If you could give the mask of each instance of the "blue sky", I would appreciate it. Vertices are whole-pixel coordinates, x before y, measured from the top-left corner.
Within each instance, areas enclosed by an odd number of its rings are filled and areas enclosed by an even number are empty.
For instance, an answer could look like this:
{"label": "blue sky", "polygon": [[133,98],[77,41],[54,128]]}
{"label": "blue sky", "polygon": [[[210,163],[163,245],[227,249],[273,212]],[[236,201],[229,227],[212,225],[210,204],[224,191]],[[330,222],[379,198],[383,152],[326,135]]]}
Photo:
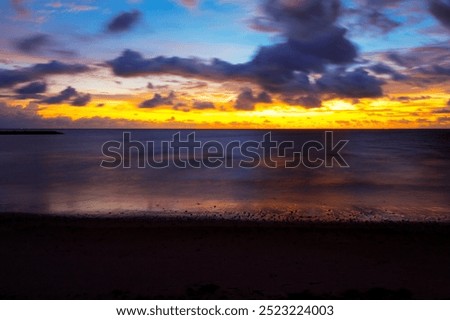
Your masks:
{"label": "blue sky", "polygon": [[[35,32],[52,34],[62,46],[73,50],[77,47],[83,49],[81,54],[94,57],[112,56],[127,48],[154,55],[162,54],[166,55],[189,56],[193,55],[206,58],[218,57],[233,62],[246,62],[258,47],[279,41],[277,34],[258,32],[250,28],[251,20],[259,15],[258,5],[261,1],[243,1],[211,0],[199,1],[197,6],[189,7],[175,0],[141,1],[99,1],[91,0],[67,2],[37,1],[20,1],[27,14],[19,17],[10,2],[4,0],[0,5],[2,16],[1,25],[3,30],[8,31],[1,44],[9,47],[13,40]],[[402,3],[396,8],[388,7],[383,9],[385,16],[401,24],[390,32],[385,34],[378,32],[371,33],[372,26],[364,25],[364,21],[353,22],[355,16],[343,14],[338,23],[348,28],[353,40],[362,52],[379,51],[406,48],[445,42],[448,38],[442,26],[426,10],[426,1],[413,0]],[[104,34],[105,24],[116,15],[131,10],[138,10],[142,13],[140,21],[133,31],[127,34],[110,37]],[[348,0],[342,2],[343,8],[360,8],[364,1]]]}

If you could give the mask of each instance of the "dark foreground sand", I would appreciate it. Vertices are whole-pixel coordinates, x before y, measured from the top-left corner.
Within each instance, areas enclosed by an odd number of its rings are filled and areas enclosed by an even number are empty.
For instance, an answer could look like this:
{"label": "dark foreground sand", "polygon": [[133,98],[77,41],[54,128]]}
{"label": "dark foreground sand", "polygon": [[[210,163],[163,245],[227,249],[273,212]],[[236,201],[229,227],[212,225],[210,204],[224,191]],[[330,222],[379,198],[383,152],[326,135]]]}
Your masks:
{"label": "dark foreground sand", "polygon": [[349,223],[333,224],[307,223],[291,225],[269,223],[196,220],[179,221],[144,218],[118,219],[70,218],[15,214],[0,214],[0,298],[25,299],[34,298],[53,299],[98,298],[119,299],[188,298],[195,299],[248,298],[252,299],[271,298],[283,299],[334,298],[405,298],[450,299],[450,224]]}

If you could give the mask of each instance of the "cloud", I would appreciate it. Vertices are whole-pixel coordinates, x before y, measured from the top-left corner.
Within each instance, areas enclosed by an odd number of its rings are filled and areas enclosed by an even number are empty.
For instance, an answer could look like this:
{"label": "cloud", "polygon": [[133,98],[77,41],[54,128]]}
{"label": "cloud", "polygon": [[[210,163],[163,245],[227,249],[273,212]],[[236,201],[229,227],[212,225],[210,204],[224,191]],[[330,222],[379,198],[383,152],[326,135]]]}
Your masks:
{"label": "cloud", "polygon": [[393,80],[398,81],[406,80],[407,76],[404,75],[394,70],[394,69],[387,65],[382,63],[378,63],[368,68],[370,70],[377,74],[384,75],[390,75]]}
{"label": "cloud", "polygon": [[18,40],[14,42],[15,47],[20,51],[26,53],[32,53],[41,51],[44,48],[52,44],[52,42],[50,36],[46,34],[42,34],[38,33],[40,34],[35,34]]}
{"label": "cloud", "polygon": [[262,9],[267,18],[266,22],[270,24],[275,28],[280,30],[287,38],[301,40],[325,33],[334,28],[334,25],[340,13],[340,0],[305,0],[301,1],[289,0],[263,0]]}
{"label": "cloud", "polygon": [[405,0],[382,0],[378,1],[364,0],[357,0],[355,3],[356,6],[344,9],[343,12],[346,17],[347,26],[352,30],[353,34],[370,33],[379,33],[386,34],[403,25],[398,21],[394,20],[387,10],[388,8],[392,13],[392,10],[402,10],[402,14],[406,10],[397,7]]}
{"label": "cloud", "polygon": [[207,101],[195,101],[193,105],[193,109],[201,110],[210,109],[215,109],[215,107],[214,103]]}
{"label": "cloud", "polygon": [[176,104],[171,108],[174,110],[178,111],[189,112],[191,111],[187,106],[185,103],[182,103],[180,102]]}
{"label": "cloud", "polygon": [[258,103],[271,103],[272,101],[270,95],[265,92],[261,92],[258,96],[254,96],[252,89],[248,88],[243,88],[240,93],[237,97],[235,104],[235,109],[240,110],[251,111],[255,109],[255,105]]}
{"label": "cloud", "polygon": [[384,82],[372,76],[362,68],[359,68],[353,71],[345,72],[334,71],[326,73],[317,81],[317,85],[321,92],[334,95],[341,97],[355,98],[374,97],[379,97],[383,95],[382,87],[381,87]]}
{"label": "cloud", "polygon": [[304,95],[306,96],[295,97],[297,98],[286,97],[284,98],[284,102],[288,103],[290,105],[299,105],[305,108],[318,108],[322,106],[322,102],[320,98],[318,96],[312,95]]}
{"label": "cloud", "polygon": [[111,33],[119,33],[123,32],[128,31],[137,23],[141,16],[141,12],[137,10],[133,10],[135,11],[125,12],[121,13],[110,21],[107,26],[107,31]]}
{"label": "cloud", "polygon": [[[385,55],[387,59],[406,70],[404,73],[407,75],[409,80],[413,79],[418,84],[423,83],[421,84],[442,82],[443,77],[448,77],[450,74],[450,53],[448,45],[435,46],[425,46],[413,48],[396,52],[392,52]],[[425,79],[423,75],[429,75]]]}
{"label": "cloud", "polygon": [[173,105],[173,100],[175,99],[175,95],[172,91],[168,96],[164,97],[163,96],[159,94],[155,94],[153,98],[145,101],[140,104],[139,107],[142,108],[153,108],[164,105]]}
{"label": "cloud", "polygon": [[438,114],[450,114],[450,107],[445,107],[447,108],[437,109],[439,110],[434,110],[433,113]]}
{"label": "cloud", "polygon": [[90,68],[85,65],[81,64],[67,64],[54,60],[48,63],[37,64],[30,68],[31,72],[36,74],[43,75],[69,74],[73,74],[82,73],[90,70]]}
{"label": "cloud", "polygon": [[54,96],[47,97],[40,100],[41,103],[48,104],[59,104],[69,102],[73,106],[84,106],[88,104],[91,100],[91,94],[84,94],[80,93],[75,89],[69,86],[58,94]]}
{"label": "cloud", "polygon": [[13,44],[16,49],[21,52],[30,54],[41,53],[53,53],[62,56],[72,56],[77,55],[75,51],[58,48],[58,44],[50,35],[41,33],[37,33],[14,41]]}
{"label": "cloud", "polygon": [[34,78],[32,73],[28,71],[20,70],[16,70],[0,69],[0,88],[4,88],[11,87],[19,83],[27,82],[33,80]]}
{"label": "cloud", "polygon": [[286,95],[307,95],[310,91],[316,92],[315,83],[311,82],[310,73],[324,73],[332,66],[346,66],[356,63],[358,56],[357,48],[346,38],[346,30],[337,26],[336,22],[340,12],[340,3],[336,0],[306,0],[302,1],[286,0],[265,0],[263,4],[264,18],[282,34],[284,41],[271,45],[260,47],[251,60],[245,63],[234,64],[218,59],[213,59],[209,61],[193,58],[171,57],[162,56],[146,59],[138,51],[126,50],[118,57],[107,62],[115,75],[123,77],[134,77],[163,74],[168,74],[191,78],[221,82],[226,81],[238,81],[249,82],[259,85],[264,91]]}
{"label": "cloud", "polygon": [[333,28],[327,33],[320,34],[319,36],[304,41],[300,41],[289,39],[285,42],[271,46],[262,47],[256,54],[253,60],[247,64],[248,71],[256,81],[266,90],[273,92],[303,92],[309,90],[309,81],[306,74],[314,72],[317,73],[325,71],[328,65],[335,65],[348,64],[353,62],[357,56],[356,48],[345,37],[345,30],[337,28]]}
{"label": "cloud", "polygon": [[9,105],[3,102],[0,102],[0,127],[13,129],[24,128],[32,129],[33,128],[57,128],[55,129],[64,128],[122,128],[126,127],[131,128],[140,128],[147,127],[151,124],[153,126],[157,126],[157,123],[150,123],[148,121],[135,121],[123,119],[113,119],[105,117],[81,118],[76,120],[72,120],[68,117],[45,118],[39,114],[39,105],[35,103],[29,103],[26,107]]}
{"label": "cloud", "polygon": [[45,82],[39,81],[35,81],[37,82],[32,82],[15,90],[16,93],[23,95],[30,95],[42,93],[46,92],[47,88],[47,84]]}
{"label": "cloud", "polygon": [[67,64],[54,60],[48,63],[36,64],[30,67],[16,69],[12,70],[6,69],[0,69],[0,88],[7,88],[15,86],[17,84],[37,80],[47,75],[74,74],[86,72],[91,69],[85,65],[79,64]]}
{"label": "cloud", "polygon": [[196,89],[208,87],[208,83],[201,81],[189,81],[183,85],[186,87],[184,88],[189,89]]}
{"label": "cloud", "polygon": [[207,63],[199,59],[193,58],[167,57],[161,56],[149,59],[145,59],[140,53],[130,50],[125,50],[122,55],[113,60],[107,62],[113,70],[114,74],[123,77],[132,77],[156,74],[169,74],[192,78],[219,81],[233,80],[238,81],[249,81],[259,84],[263,89],[273,92],[281,92],[290,91],[303,92],[309,89],[310,84],[306,73],[325,71],[327,64],[347,64],[353,62],[357,56],[356,48],[345,38],[345,29],[333,28],[330,32],[305,41],[289,40],[283,43],[262,47],[258,51],[252,60],[246,63],[238,64],[232,64],[219,59],[214,59]]}
{"label": "cloud", "polygon": [[421,73],[430,75],[443,76],[450,76],[450,67],[437,65],[433,65],[426,67],[422,67],[418,69]]}
{"label": "cloud", "polygon": [[42,103],[51,104],[59,104],[69,100],[73,97],[77,96],[78,94],[77,90],[69,86],[65,89],[61,91],[58,95],[46,98],[41,101]]}
{"label": "cloud", "polygon": [[71,104],[73,106],[84,106],[88,104],[91,100],[91,95],[89,94],[81,94],[73,100]]}
{"label": "cloud", "polygon": [[446,63],[450,58],[450,54],[448,44],[444,44],[442,45],[433,45],[416,47],[387,53],[386,57],[393,62],[401,66],[409,68],[415,68],[419,66],[430,65]]}
{"label": "cloud", "polygon": [[361,19],[360,22],[363,26],[368,24],[373,27],[375,27],[382,31],[382,33],[386,34],[390,32],[401,25],[400,23],[396,21],[389,18],[389,17],[378,10],[372,9],[374,10],[371,10],[365,14],[361,15]]}
{"label": "cloud", "polygon": [[199,2],[199,0],[179,0],[180,4],[189,8],[194,8],[198,6]]}
{"label": "cloud", "polygon": [[227,75],[231,76],[236,75],[241,71],[236,66],[215,58],[209,65],[199,59],[191,58],[167,57],[160,56],[152,59],[146,59],[138,52],[130,50],[125,50],[122,55],[115,59],[107,62],[112,68],[114,74],[123,77],[128,77],[143,76],[153,74],[162,74],[166,73],[188,77],[195,77],[209,79],[224,79]]}
{"label": "cloud", "polygon": [[441,22],[441,24],[448,28],[450,28],[450,1],[446,0],[429,0],[429,9],[433,16]]}

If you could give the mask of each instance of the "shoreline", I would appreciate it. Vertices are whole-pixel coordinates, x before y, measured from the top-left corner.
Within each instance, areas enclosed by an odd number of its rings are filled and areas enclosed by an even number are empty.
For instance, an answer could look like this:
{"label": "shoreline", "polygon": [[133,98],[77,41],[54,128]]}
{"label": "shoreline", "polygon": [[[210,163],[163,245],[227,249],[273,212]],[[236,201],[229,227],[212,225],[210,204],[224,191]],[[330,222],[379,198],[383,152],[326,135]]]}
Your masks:
{"label": "shoreline", "polygon": [[450,280],[447,273],[450,268],[449,237],[450,223],[389,222],[385,223],[320,223],[312,222],[298,223],[239,221],[220,221],[216,219],[171,219],[140,217],[74,217],[4,213],[0,217],[0,255],[4,263],[0,264],[0,297],[6,299],[272,299],[450,299]]}
{"label": "shoreline", "polygon": [[332,228],[341,229],[362,229],[366,228],[371,229],[388,229],[392,228],[401,229],[421,230],[441,228],[450,230],[450,221],[433,219],[425,221],[413,220],[363,220],[353,219],[331,220],[311,219],[280,220],[260,219],[251,217],[241,218],[234,218],[236,217],[224,218],[226,214],[217,215],[215,214],[207,215],[203,212],[198,213],[194,212],[189,212],[189,216],[179,212],[175,214],[168,212],[153,212],[149,214],[139,212],[130,214],[122,212],[120,213],[98,214],[70,214],[10,212],[0,212],[0,227],[6,223],[29,223],[33,222],[48,223],[57,225],[70,224],[95,224],[112,226],[115,224],[145,227],[160,227],[164,226],[171,227],[177,226],[182,227],[202,226],[203,227],[249,227],[272,228],[321,228],[328,229]]}

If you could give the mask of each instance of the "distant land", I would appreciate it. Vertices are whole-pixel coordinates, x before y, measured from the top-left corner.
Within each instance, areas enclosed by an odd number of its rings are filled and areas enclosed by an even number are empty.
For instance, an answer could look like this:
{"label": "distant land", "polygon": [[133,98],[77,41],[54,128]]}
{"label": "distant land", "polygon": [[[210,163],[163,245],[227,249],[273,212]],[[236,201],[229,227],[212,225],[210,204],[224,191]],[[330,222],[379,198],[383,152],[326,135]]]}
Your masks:
{"label": "distant land", "polygon": [[0,130],[0,135],[56,135],[63,134],[63,133],[58,131],[52,130]]}

